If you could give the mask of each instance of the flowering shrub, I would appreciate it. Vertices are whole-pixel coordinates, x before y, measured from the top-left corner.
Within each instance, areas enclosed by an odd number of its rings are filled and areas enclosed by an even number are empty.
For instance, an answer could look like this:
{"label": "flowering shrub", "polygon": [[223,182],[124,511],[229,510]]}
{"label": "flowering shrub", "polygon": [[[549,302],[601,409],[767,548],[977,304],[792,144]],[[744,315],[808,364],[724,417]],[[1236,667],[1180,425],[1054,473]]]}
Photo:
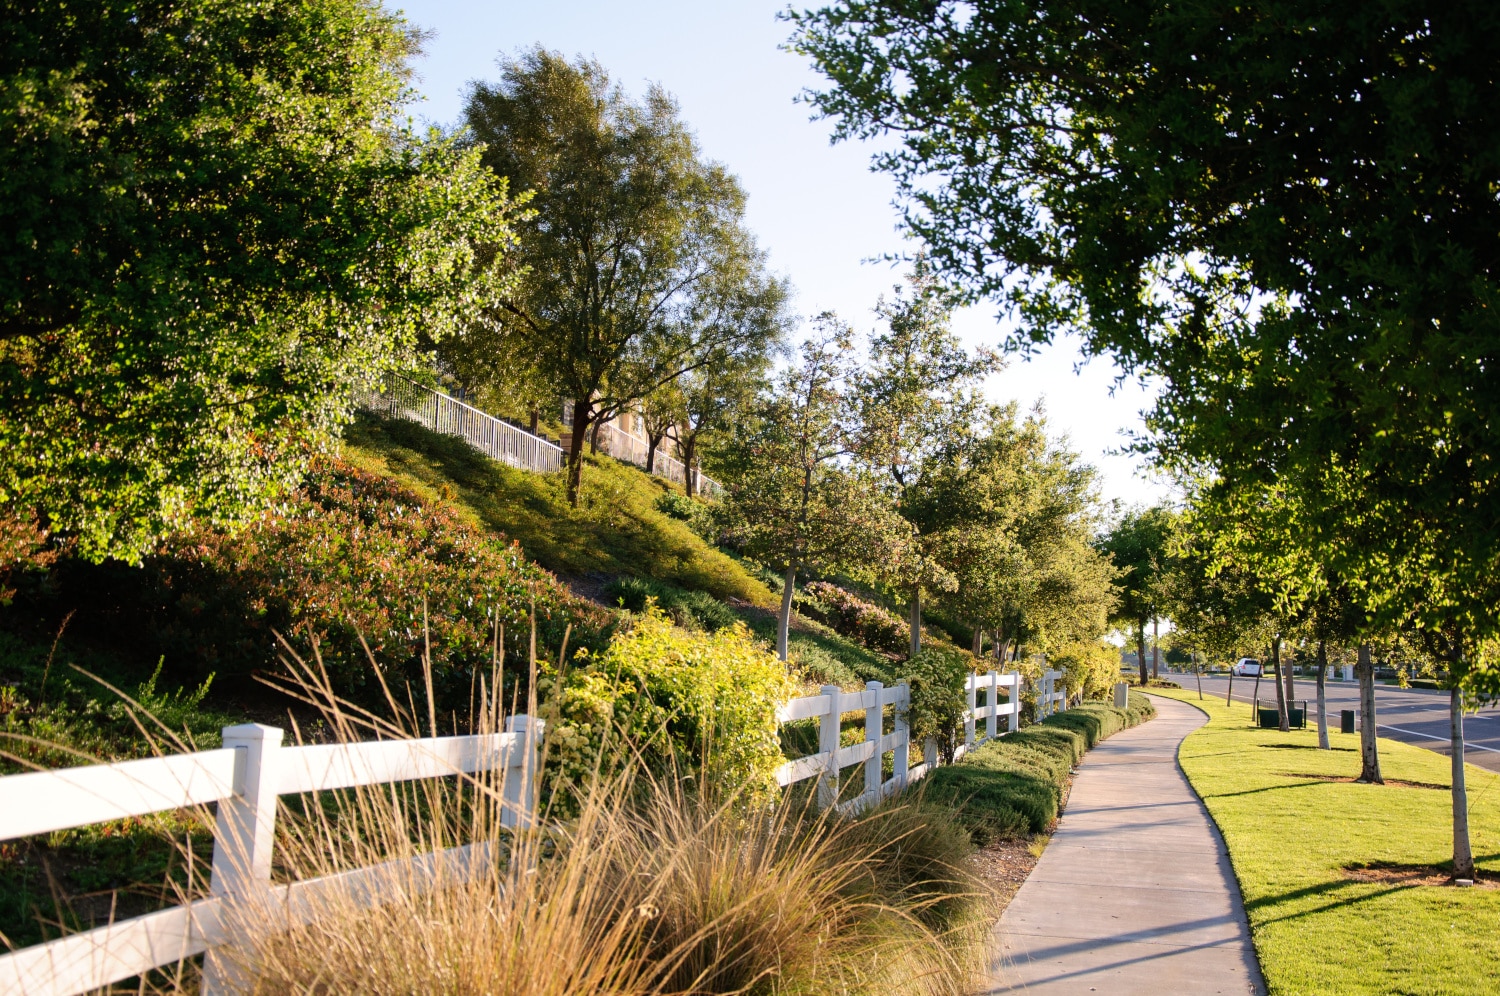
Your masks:
{"label": "flowering shrub", "polygon": [[467,713],[474,674],[490,670],[495,613],[505,630],[507,684],[501,695],[524,695],[531,602],[536,606],[538,648],[557,648],[566,625],[572,622],[574,646],[603,646],[607,613],[572,597],[556,579],[526,559],[518,546],[468,525],[443,503],[430,503],[391,480],[330,460],[316,466],[303,487],[237,535],[208,530],[175,542],[148,562],[149,575],[164,617],[156,628],[170,661],[195,660],[204,671],[241,673],[275,663],[274,629],[310,658],[314,639],[338,694],[371,701],[382,695],[360,641],[363,637],[400,702],[408,682],[419,702],[424,692],[420,657],[429,638],[438,710]]}
{"label": "flowering shrub", "polygon": [[776,790],[775,771],[782,761],[775,710],[795,692],[785,667],[740,624],[710,633],[688,632],[675,626],[654,606],[624,630],[617,632],[602,653],[580,652],[581,666],[563,678],[562,693],[549,699],[548,776],[552,781],[554,805],[565,805],[598,773],[609,775],[639,761],[649,773],[693,778],[707,792],[740,792],[747,802],[768,799]]}
{"label": "flowering shrub", "polygon": [[909,624],[883,608],[861,599],[836,585],[817,580],[804,586],[804,593],[819,603],[813,608],[813,613],[824,617],[822,621],[841,634],[856,640],[869,649],[903,655],[909,649],[910,637]]}

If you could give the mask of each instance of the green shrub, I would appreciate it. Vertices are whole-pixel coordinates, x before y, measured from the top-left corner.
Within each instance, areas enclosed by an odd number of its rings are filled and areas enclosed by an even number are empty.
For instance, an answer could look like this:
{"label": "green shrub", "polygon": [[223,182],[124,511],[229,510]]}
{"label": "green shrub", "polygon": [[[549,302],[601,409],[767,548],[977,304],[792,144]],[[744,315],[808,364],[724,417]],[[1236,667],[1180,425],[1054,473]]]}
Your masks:
{"label": "green shrub", "polygon": [[789,639],[789,661],[795,674],[805,682],[820,686],[830,684],[848,688],[864,684],[865,680],[880,680],[876,679],[861,679],[858,673],[828,649],[806,639]]}
{"label": "green shrub", "polygon": [[881,803],[846,821],[836,837],[835,848],[862,856],[860,872],[844,889],[850,900],[908,909],[925,925],[944,933],[961,927],[982,912],[984,894],[968,864],[974,848],[972,837],[950,807],[937,804],[918,795]]}
{"label": "green shrub", "polygon": [[674,626],[659,609],[651,608],[615,634],[603,652],[578,654],[581,667],[562,677],[562,692],[548,701],[543,710],[550,722],[548,775],[563,807],[599,775],[610,775],[638,762],[655,775],[687,777],[703,789],[740,791],[748,802],[772,798],[777,790],[775,771],[784,760],[779,744],[776,708],[791,697],[795,688],[783,664],[740,625],[708,633],[689,632]]}
{"label": "green shrub", "polygon": [[910,687],[909,725],[913,742],[922,743],[931,738],[937,741],[940,754],[945,762],[951,761],[962,735],[964,712],[967,706],[966,679],[972,672],[972,657],[965,652],[950,648],[927,646],[917,655],[901,665],[893,683],[907,682]]}
{"label": "green shrub", "polygon": [[716,630],[733,625],[740,620],[731,608],[704,592],[686,590],[651,579],[626,575],[611,582],[604,589],[605,599],[634,613],[642,613],[652,601],[680,625],[692,629]]}
{"label": "green shrub", "polygon": [[714,543],[719,531],[712,508],[702,500],[689,497],[675,491],[666,491],[655,501],[655,508],[670,518],[685,523],[698,535],[710,543]]}
{"label": "green shrub", "polygon": [[1156,712],[1146,697],[1132,693],[1127,710],[1118,710],[1102,702],[1090,701],[967,752],[957,764],[942,766],[928,775],[922,786],[927,799],[953,806],[976,843],[982,845],[999,838],[1043,832],[1056,820],[1069,774],[1090,747],[1116,732],[1150,718]]}

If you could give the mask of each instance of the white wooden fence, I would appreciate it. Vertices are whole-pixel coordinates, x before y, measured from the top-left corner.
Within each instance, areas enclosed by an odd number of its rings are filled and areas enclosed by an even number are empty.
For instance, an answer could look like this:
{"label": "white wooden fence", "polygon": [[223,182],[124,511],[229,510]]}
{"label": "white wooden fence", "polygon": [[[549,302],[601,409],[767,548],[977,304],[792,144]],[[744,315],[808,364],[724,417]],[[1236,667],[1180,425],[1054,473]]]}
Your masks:
{"label": "white wooden fence", "polygon": [[487,456],[517,468],[539,472],[558,471],[564,466],[564,453],[558,445],[477,409],[442,392],[425,387],[398,375],[389,375],[382,390],[364,389],[356,393],[356,402],[367,409],[414,421],[438,432],[460,437]]}
{"label": "white wooden fence", "polygon": [[520,714],[507,720],[507,733],[283,748],[280,729],[251,723],[227,728],[219,750],[0,777],[0,839],[23,837],[157,812],[217,803],[210,897],[0,955],[0,993],[33,996],[65,996],[96,989],[206,952],[203,994],[217,996],[235,988],[232,968],[212,950],[231,940],[230,903],[263,903],[268,914],[289,925],[308,922],[320,907],[320,896],[356,896],[371,906],[379,902],[378,886],[399,867],[408,881],[429,882],[482,866],[490,856],[487,842],[435,851],[414,861],[394,862],[279,886],[271,884],[271,858],[278,796],[503,769],[503,825],[524,828],[535,819],[534,779],[542,724]]}
{"label": "white wooden fence", "polygon": [[[777,711],[779,723],[815,718],[819,720],[819,752],[784,763],[776,776],[783,787],[808,779],[817,778],[817,804],[824,809],[837,804],[842,811],[859,811],[918,780],[939,765],[938,743],[930,739],[923,744],[923,761],[914,767],[909,764],[911,741],[907,714],[910,704],[909,686],[902,684],[888,688],[872,680],[863,691],[845,692],[836,685],[824,685],[817,695],[795,698]],[[967,703],[963,716],[964,741],[954,750],[955,761],[975,746],[1018,729],[1021,706],[1019,694],[1023,680],[1017,672],[1001,673],[970,674],[965,684]],[[1037,697],[1039,717],[1066,708],[1066,693],[1052,690],[1063,673],[1049,670],[1040,678]],[[839,803],[841,769],[863,762],[863,791],[857,796]],[[841,721],[846,712],[864,712],[864,740],[848,746],[840,746]],[[884,754],[892,753],[892,777],[884,779]],[[892,707],[892,732],[885,733],[885,707]],[[986,705],[977,705],[979,693],[984,691]],[[999,701],[1000,690],[1007,690],[1007,701]],[[1005,731],[999,729],[1002,716],[1005,720]]]}

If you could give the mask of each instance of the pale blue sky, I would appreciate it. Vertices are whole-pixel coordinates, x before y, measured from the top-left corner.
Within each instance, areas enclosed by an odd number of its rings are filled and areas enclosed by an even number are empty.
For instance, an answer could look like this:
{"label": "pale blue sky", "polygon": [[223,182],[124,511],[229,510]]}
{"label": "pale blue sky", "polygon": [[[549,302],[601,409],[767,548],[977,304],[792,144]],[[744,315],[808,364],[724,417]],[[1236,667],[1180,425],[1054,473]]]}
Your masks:
{"label": "pale blue sky", "polygon": [[[871,306],[901,278],[898,270],[862,260],[908,248],[897,231],[891,182],[868,169],[870,148],[856,144],[829,145],[829,122],[809,120],[809,109],[793,102],[800,90],[820,82],[801,58],[778,49],[790,32],[775,16],[784,5],[754,0],[637,0],[631,3],[564,0],[536,3],[409,0],[396,4],[414,24],[434,32],[416,69],[423,102],[414,108],[416,116],[447,125],[459,119],[463,87],[472,79],[495,79],[497,56],[539,43],[566,54],[596,57],[631,93],[639,94],[649,82],[659,82],[677,97],[706,154],[739,175],[749,194],[748,222],[769,252],[773,268],[790,277],[797,290],[796,311],[809,316],[830,308],[865,332],[873,325]],[[1161,489],[1136,475],[1136,458],[1105,455],[1122,444],[1120,429],[1138,427],[1147,392],[1130,382],[1110,394],[1116,372],[1107,361],[1094,360],[1075,376],[1076,349],[1060,343],[1027,362],[1017,359],[986,386],[994,400],[1044,401],[1054,430],[1068,434],[1075,449],[1102,471],[1104,497],[1144,503],[1155,501]],[[997,344],[1000,335],[992,309],[975,308],[956,315],[956,327],[971,344]]]}

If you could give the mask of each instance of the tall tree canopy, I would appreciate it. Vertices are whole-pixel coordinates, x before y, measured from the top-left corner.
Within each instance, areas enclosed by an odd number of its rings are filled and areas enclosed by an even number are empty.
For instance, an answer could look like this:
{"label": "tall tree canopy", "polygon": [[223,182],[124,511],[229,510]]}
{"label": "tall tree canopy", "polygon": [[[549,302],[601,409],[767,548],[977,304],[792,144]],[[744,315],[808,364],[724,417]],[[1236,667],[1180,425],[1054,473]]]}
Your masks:
{"label": "tall tree canopy", "polygon": [[500,82],[473,84],[464,115],[474,138],[484,144],[484,161],[516,188],[534,192],[535,215],[520,225],[517,258],[524,267],[513,289],[497,298],[486,325],[471,334],[495,336],[495,347],[534,358],[534,368],[570,405],[573,430],[568,462],[570,500],[577,502],[584,437],[592,424],[740,344],[781,335],[787,285],[766,273],[764,256],[742,223],[746,196],[737,180],[720,165],[704,160],[671,95],[653,85],[641,101],[632,101],[592,60],[573,62],[538,47],[502,61]]}
{"label": "tall tree canopy", "polygon": [[783,574],[784,582],[776,650],[785,661],[796,578],[810,571],[869,576],[900,553],[907,531],[886,491],[850,461],[858,442],[857,407],[852,396],[853,359],[849,328],[830,314],[820,316],[814,334],[802,345],[800,357],[781,372],[771,390],[754,405],[746,424],[725,444],[720,463],[728,490],[727,509],[736,543],[749,555]]}
{"label": "tall tree canopy", "polygon": [[1099,541],[1099,548],[1111,558],[1118,573],[1119,598],[1115,610],[1115,620],[1130,625],[1136,636],[1141,685],[1145,686],[1149,679],[1146,652],[1146,630],[1151,621],[1161,615],[1166,602],[1165,582],[1170,570],[1170,550],[1177,517],[1168,507],[1156,507],[1128,510]]}
{"label": "tall tree canopy", "polygon": [[414,33],[372,0],[286,0],[272,4],[215,0],[78,4],[43,0],[9,7],[0,21],[0,453],[0,506],[75,539],[86,556],[136,558],[160,537],[193,519],[237,522],[302,474],[309,453],[327,444],[350,412],[353,383],[401,360],[420,330],[438,332],[468,318],[494,292],[488,269],[475,264],[477,240],[504,248],[511,221],[504,190],[469,152],[412,133],[402,114]]}

